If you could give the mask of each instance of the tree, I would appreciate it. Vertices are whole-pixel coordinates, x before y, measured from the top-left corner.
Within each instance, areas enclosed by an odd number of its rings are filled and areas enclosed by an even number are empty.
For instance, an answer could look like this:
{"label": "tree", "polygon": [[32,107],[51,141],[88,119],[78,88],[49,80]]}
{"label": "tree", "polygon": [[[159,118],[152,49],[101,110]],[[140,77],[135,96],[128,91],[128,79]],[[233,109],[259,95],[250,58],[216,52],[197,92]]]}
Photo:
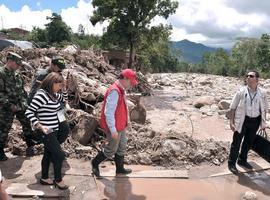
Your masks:
{"label": "tree", "polygon": [[176,72],[178,63],[176,52],[173,52],[171,48],[171,42],[169,41],[169,37],[171,33],[171,26],[167,26],[159,25],[160,26],[152,27],[151,30],[151,34],[146,35],[141,37],[141,44],[138,48],[139,53],[138,56],[138,60],[140,68],[154,72]]}
{"label": "tree", "polygon": [[249,69],[254,69],[258,68],[258,56],[257,52],[258,46],[258,39],[252,38],[238,38],[238,40],[232,49],[232,60],[234,64],[234,68],[232,68],[230,69],[234,71],[234,75],[238,75],[241,76],[245,74],[248,68]]}
{"label": "tree", "polygon": [[92,3],[95,9],[93,14],[90,18],[91,23],[94,25],[99,22],[109,21],[109,25],[107,28],[107,32],[103,35],[108,40],[112,41],[112,44],[115,44],[124,49],[129,49],[129,67],[131,67],[134,61],[136,51],[140,45],[141,39],[144,36],[151,33],[151,29],[150,24],[153,19],[158,16],[164,17],[166,20],[169,16],[169,15],[175,12],[178,6],[178,2],[169,0],[93,0]]}
{"label": "tree", "polygon": [[30,40],[35,42],[38,46],[42,47],[46,47],[47,45],[47,31],[43,29],[36,27],[34,27],[30,34],[29,39]]}
{"label": "tree", "polygon": [[83,25],[81,24],[79,24],[78,29],[78,35],[80,36],[84,36],[85,34],[85,29]]}
{"label": "tree", "polygon": [[269,72],[270,68],[270,36],[267,34],[262,34],[261,39],[260,39],[257,51],[258,57],[258,63],[263,72]]}
{"label": "tree", "polygon": [[45,25],[47,33],[47,39],[49,43],[49,44],[60,43],[66,41],[70,41],[72,32],[71,31],[70,27],[67,26],[65,22],[63,22],[61,16],[55,13],[53,13],[51,17],[47,17],[50,21],[49,23]]}

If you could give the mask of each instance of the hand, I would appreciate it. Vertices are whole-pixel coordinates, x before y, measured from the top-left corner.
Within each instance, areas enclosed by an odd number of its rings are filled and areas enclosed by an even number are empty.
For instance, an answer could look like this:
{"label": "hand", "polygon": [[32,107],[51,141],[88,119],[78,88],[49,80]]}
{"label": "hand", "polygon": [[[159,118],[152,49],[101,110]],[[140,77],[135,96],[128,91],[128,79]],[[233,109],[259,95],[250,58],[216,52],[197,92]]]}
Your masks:
{"label": "hand", "polygon": [[41,130],[45,135],[46,133],[46,135],[50,133],[50,129],[47,127],[40,124],[37,124],[36,128],[37,126],[37,129]]}
{"label": "hand", "polygon": [[236,130],[235,125],[232,123],[230,123],[230,127],[233,132],[237,131]]}
{"label": "hand", "polygon": [[261,127],[261,129],[260,127],[258,131],[265,131],[266,127],[264,126]]}
{"label": "hand", "polygon": [[112,133],[111,134],[112,139],[113,139],[117,140],[118,138],[118,133],[116,132]]}

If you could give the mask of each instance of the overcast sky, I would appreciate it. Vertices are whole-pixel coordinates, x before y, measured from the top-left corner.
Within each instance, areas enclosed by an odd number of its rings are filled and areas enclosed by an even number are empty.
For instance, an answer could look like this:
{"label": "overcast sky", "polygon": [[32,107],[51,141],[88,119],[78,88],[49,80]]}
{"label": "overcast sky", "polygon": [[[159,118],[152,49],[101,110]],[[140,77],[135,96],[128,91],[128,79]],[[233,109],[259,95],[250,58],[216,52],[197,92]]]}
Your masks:
{"label": "overcast sky", "polygon": [[[194,42],[199,42],[209,46],[222,47],[227,48],[233,45],[237,37],[260,37],[262,33],[269,33],[266,31],[270,30],[270,1],[254,0],[180,0],[177,12],[167,20],[160,18],[156,18],[152,24],[157,24],[161,22],[171,24],[173,28],[171,40],[176,41],[187,39]],[[71,27],[74,32],[77,32],[79,24],[83,24],[86,30],[86,33],[101,34],[106,24],[97,24],[94,28],[91,24],[88,19],[91,15],[93,11],[91,0],[37,0],[0,0],[0,28],[7,28],[20,27],[28,30],[32,30],[33,26],[37,26],[41,28],[47,23],[46,16],[50,16],[52,12],[56,12],[61,15],[63,20]]]}

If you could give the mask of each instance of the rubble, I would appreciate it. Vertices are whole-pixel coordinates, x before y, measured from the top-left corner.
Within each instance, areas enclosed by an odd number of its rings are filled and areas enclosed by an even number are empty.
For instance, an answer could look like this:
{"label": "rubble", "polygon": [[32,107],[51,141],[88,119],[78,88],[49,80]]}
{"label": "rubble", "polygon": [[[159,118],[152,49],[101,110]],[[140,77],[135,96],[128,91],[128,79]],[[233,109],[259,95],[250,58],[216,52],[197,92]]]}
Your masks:
{"label": "rubble", "polygon": [[[141,92],[129,96],[130,118],[132,122],[127,132],[128,139],[127,154],[125,161],[129,164],[137,164],[159,166],[175,169],[186,168],[206,162],[215,165],[220,165],[226,161],[230,144],[228,140],[199,137],[202,131],[210,126],[209,122],[204,127],[196,124],[204,119],[217,119],[223,120],[224,128],[229,120],[224,116],[228,114],[228,107],[233,95],[239,87],[241,80],[235,78],[207,75],[181,73],[179,74],[149,74],[145,76],[141,75],[138,77],[140,84],[133,92]],[[94,50],[61,51],[53,49],[35,49],[25,50],[15,49],[15,51],[22,55],[28,64],[21,71],[26,84],[26,90],[29,91],[31,80],[37,69],[46,67],[52,56],[57,53],[63,56],[67,61],[67,69],[62,72],[67,79],[70,108],[67,112],[69,121],[72,126],[72,132],[62,147],[68,157],[88,160],[93,158],[105,143],[105,136],[98,126],[98,121],[104,94],[108,85],[114,82],[117,73],[114,67],[108,64],[95,54]],[[22,141],[20,124],[15,119],[9,138],[6,150],[16,155],[25,155],[26,144]],[[262,83],[270,95],[270,80],[263,80]],[[41,154],[43,150],[42,145],[36,145],[35,154]],[[0,62],[4,63],[4,55],[10,48],[0,52]],[[216,120],[210,123],[216,124]],[[220,132],[221,138],[224,133]],[[154,121],[155,116],[158,120]]]}

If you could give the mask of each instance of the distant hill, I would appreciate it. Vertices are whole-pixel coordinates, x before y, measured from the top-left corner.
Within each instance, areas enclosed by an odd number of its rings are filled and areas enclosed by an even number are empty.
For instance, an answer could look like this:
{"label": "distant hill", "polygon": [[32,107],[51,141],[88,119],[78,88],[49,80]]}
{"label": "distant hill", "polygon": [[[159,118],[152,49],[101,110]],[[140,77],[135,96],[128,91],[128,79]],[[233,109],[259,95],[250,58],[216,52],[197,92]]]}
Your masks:
{"label": "distant hill", "polygon": [[178,41],[176,42],[172,42],[172,44],[173,48],[181,50],[182,54],[180,58],[180,60],[185,61],[191,63],[197,63],[202,61],[202,57],[204,53],[209,52],[214,52],[217,50],[216,48],[208,47],[200,43],[191,42],[191,41],[185,39],[185,40]]}

